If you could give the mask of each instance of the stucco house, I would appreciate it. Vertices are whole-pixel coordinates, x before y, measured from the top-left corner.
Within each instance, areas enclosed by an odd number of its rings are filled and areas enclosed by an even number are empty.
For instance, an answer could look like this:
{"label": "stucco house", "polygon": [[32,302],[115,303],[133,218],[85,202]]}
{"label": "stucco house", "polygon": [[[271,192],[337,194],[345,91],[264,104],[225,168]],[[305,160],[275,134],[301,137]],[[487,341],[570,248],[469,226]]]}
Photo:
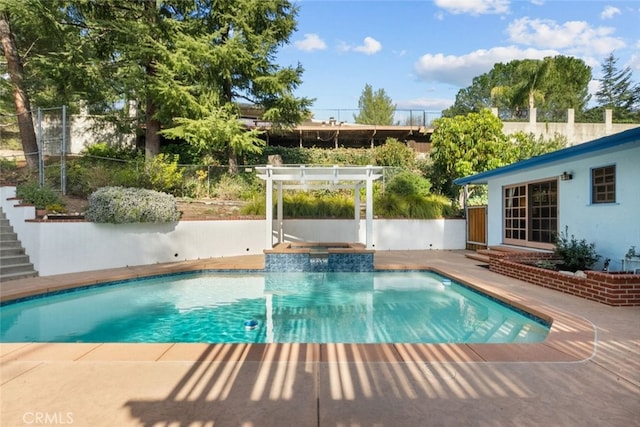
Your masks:
{"label": "stucco house", "polygon": [[594,268],[600,268],[606,258],[610,258],[609,270],[636,269],[640,266],[625,265],[625,255],[632,246],[636,246],[636,252],[640,252],[640,128],[635,128],[502,167],[455,180],[457,185],[484,184],[488,185],[487,228],[487,246],[512,245],[531,248],[550,249],[554,247],[555,236],[567,228],[569,235],[595,243],[595,250],[602,258]]}

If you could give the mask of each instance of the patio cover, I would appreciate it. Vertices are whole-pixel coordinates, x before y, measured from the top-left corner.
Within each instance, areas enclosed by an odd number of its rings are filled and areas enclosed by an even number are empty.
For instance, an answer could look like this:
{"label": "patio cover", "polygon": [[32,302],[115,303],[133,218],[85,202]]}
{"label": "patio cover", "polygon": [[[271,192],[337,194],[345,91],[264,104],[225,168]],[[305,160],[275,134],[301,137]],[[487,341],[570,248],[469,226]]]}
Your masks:
{"label": "patio cover", "polygon": [[373,181],[383,177],[383,167],[371,166],[356,166],[310,167],[304,165],[298,166],[268,166],[254,168],[258,173],[258,177],[266,181],[267,186],[266,191],[266,248],[273,248],[273,188],[275,182],[278,191],[277,198],[277,211],[278,243],[283,243],[283,204],[282,199],[283,189],[290,189],[306,191],[312,189],[334,189],[345,188],[354,189],[355,199],[354,219],[357,237],[360,221],[360,190],[365,184],[366,192],[366,245],[367,249],[372,249],[373,191]]}

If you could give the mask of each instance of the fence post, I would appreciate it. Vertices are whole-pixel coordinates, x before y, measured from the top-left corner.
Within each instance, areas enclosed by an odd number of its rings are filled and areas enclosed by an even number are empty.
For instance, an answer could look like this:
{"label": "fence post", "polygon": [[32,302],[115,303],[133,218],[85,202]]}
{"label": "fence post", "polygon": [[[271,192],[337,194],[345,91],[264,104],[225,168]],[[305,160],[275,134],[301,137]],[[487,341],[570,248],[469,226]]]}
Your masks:
{"label": "fence post", "polygon": [[44,141],[43,143],[42,118],[42,111],[39,106],[37,109],[37,123],[38,133],[37,137],[38,155],[38,170],[39,186],[42,188],[44,185],[44,162],[43,149]]}
{"label": "fence post", "polygon": [[62,130],[61,153],[60,159],[61,165],[61,189],[62,195],[66,195],[66,151],[67,143],[66,145],[67,137],[67,124],[66,105],[62,105]]}

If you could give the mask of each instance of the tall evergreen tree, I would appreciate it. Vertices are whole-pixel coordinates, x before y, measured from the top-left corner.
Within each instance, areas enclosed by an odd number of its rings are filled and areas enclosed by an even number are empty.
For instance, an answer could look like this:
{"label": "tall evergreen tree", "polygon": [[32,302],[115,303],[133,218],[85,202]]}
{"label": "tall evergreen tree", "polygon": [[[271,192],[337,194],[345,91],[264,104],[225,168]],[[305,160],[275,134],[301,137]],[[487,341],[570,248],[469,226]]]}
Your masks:
{"label": "tall evergreen tree", "polygon": [[356,123],[378,125],[392,125],[396,107],[392,102],[391,98],[387,95],[383,88],[374,92],[371,85],[366,84],[360,97],[358,105],[359,109],[359,113],[353,117]]}
{"label": "tall evergreen tree", "polygon": [[11,83],[12,89],[12,95],[14,102],[21,142],[28,167],[32,168],[36,168],[38,164],[38,158],[37,154],[38,150],[30,102],[24,81],[24,69],[10,22],[10,13],[6,10],[0,10],[0,41],[7,64],[7,69]]}
{"label": "tall evergreen tree", "polygon": [[[215,119],[239,120],[239,104],[248,102],[263,110],[263,119],[278,125],[287,125],[300,122],[305,118],[312,100],[294,96],[293,91],[301,82],[302,66],[280,67],[274,61],[276,50],[286,43],[295,29],[297,9],[287,0],[200,0],[196,1],[120,0],[85,1],[81,0],[52,0],[47,2],[24,0],[48,8],[57,28],[69,30],[57,32],[65,43],[52,47],[28,74],[40,74],[48,83],[58,80],[78,82],[71,86],[60,85],[68,92],[82,98],[93,113],[121,111],[133,104],[144,121],[139,128],[144,130],[147,158],[159,153],[161,132],[194,120],[211,121]],[[231,165],[235,165],[238,145],[231,141],[209,140],[212,145],[225,144]],[[27,90],[37,88],[34,78]],[[206,132],[195,139],[203,140],[208,137]],[[203,126],[190,126],[191,130],[203,129]],[[81,75],[71,77],[72,70]],[[239,129],[235,125],[227,129]]]}
{"label": "tall evergreen tree", "polygon": [[640,84],[633,84],[631,79],[632,75],[630,67],[627,67],[621,70],[617,67],[618,58],[614,57],[614,52],[611,52],[601,65],[603,77],[599,79],[600,83],[600,87],[596,94],[596,99],[598,103],[598,107],[612,109],[615,117],[619,120],[623,120],[631,118],[638,115],[638,111],[640,107]]}

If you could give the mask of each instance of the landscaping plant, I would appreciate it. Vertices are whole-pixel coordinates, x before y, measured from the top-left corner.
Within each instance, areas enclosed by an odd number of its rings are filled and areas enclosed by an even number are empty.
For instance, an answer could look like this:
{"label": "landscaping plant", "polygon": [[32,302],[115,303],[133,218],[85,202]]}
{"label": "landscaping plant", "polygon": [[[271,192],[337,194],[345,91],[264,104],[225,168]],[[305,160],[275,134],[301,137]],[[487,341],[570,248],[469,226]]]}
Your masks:
{"label": "landscaping plant", "polygon": [[595,243],[589,243],[584,239],[578,240],[572,233],[569,237],[568,226],[557,237],[554,253],[562,259],[565,268],[572,271],[585,270],[590,268],[600,257],[595,251]]}
{"label": "landscaping plant", "polygon": [[175,198],[169,194],[146,189],[117,187],[104,187],[91,194],[89,198],[89,206],[85,213],[85,218],[90,221],[101,223],[115,223],[113,224],[147,222],[160,223],[175,222],[179,220],[180,215]]}

